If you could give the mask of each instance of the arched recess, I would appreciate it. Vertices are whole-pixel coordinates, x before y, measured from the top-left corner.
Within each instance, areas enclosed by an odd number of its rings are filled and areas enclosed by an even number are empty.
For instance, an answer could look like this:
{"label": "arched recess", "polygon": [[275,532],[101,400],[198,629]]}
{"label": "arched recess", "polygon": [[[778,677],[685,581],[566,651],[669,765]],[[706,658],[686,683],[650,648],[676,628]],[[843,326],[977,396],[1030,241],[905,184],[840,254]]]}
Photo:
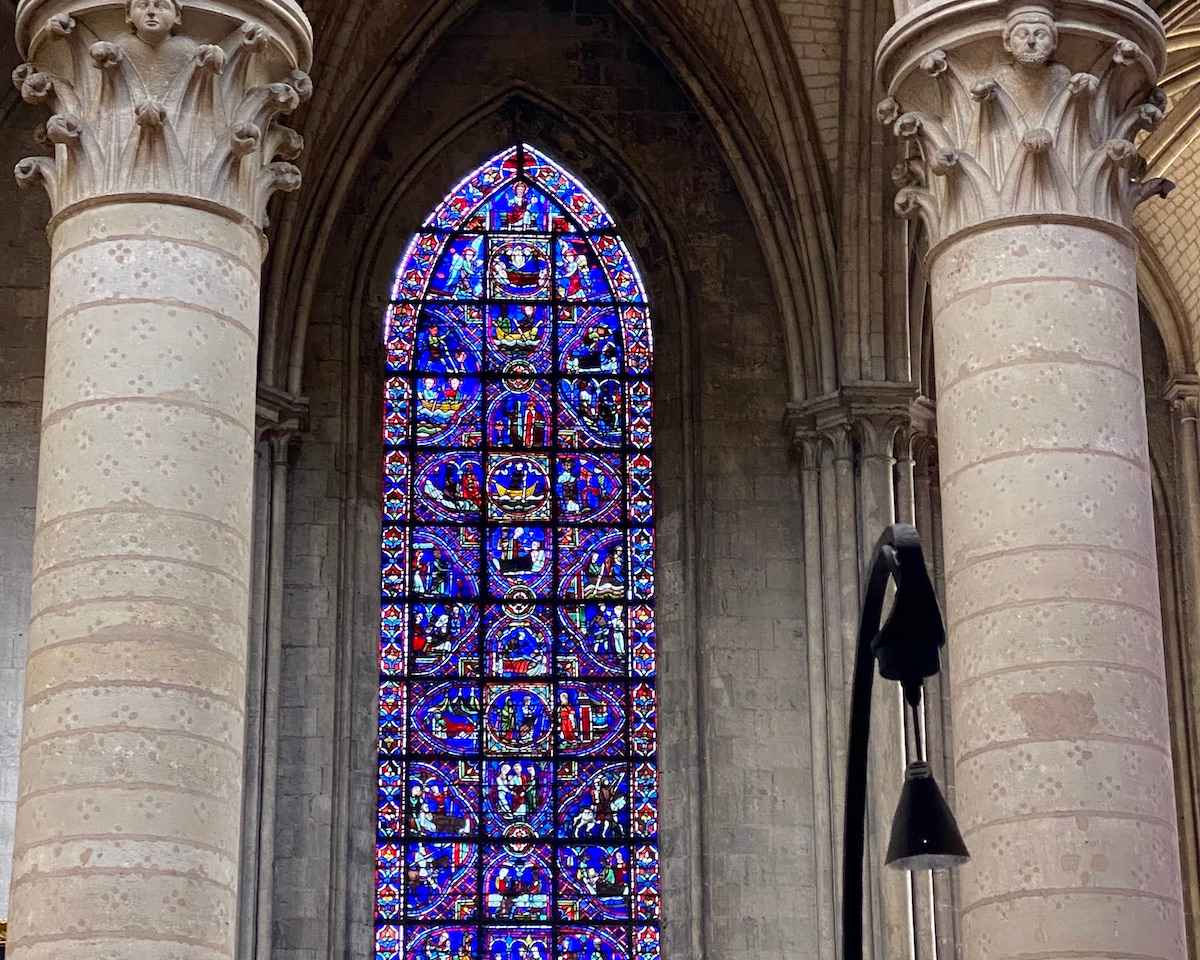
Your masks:
{"label": "arched recess", "polygon": [[[714,131],[719,148],[753,218],[783,325],[791,401],[828,393],[837,383],[836,332],[837,288],[833,224],[813,119],[789,51],[779,46],[767,0],[745,0],[742,17],[753,34],[772,37],[771,48],[757,59],[776,116],[787,120],[775,148],[754,121],[756,113],[693,34],[675,0],[612,0],[613,9],[644,37],[649,51],[665,61]],[[381,31],[391,46],[374,43],[365,49],[354,40],[367,4],[352,4],[339,21],[326,66],[302,128],[317,144],[307,161],[305,186],[298,202],[281,203],[268,270],[268,289],[275,292],[266,302],[260,361],[263,382],[303,394],[305,341],[315,298],[311,272],[298,265],[320,262],[333,239],[331,229],[392,105],[404,96],[441,42],[477,12],[488,10],[488,0],[435,0],[399,32]],[[544,4],[531,0],[509,10],[513,20],[536,16]],[[367,53],[365,68],[346,59]],[[373,38],[382,25],[372,21]]]}
{"label": "arched recess", "polygon": [[[283,696],[292,708],[317,711],[321,726],[283,745],[278,784],[294,793],[286,802],[329,813],[316,829],[276,844],[273,935],[321,955],[365,955],[370,951],[376,702],[381,354],[379,325],[397,258],[414,230],[457,178],[520,134],[576,172],[607,206],[633,249],[655,308],[659,592],[661,819],[665,953],[745,952],[766,941],[789,953],[813,950],[811,816],[807,752],[777,746],[807,744],[808,710],[790,691],[804,687],[798,492],[778,416],[789,396],[783,333],[757,231],[705,122],[659,61],[614,13],[584,27],[548,10],[540,30],[602,31],[604,54],[581,58],[552,49],[530,62],[516,45],[494,45],[505,24],[495,11],[473,23],[476,32],[448,37],[381,128],[330,231],[337,239],[317,266],[305,363],[314,429],[297,447],[289,509],[298,513],[287,540],[297,551],[320,550],[320,579],[287,585],[293,611],[285,633]],[[704,881],[727,857],[742,857],[773,879],[752,902],[741,899],[740,886]],[[303,908],[285,894],[321,868],[331,877],[323,889],[307,887]],[[618,100],[639,97],[641,108],[621,118]],[[508,69],[519,62],[529,79],[517,87]],[[740,834],[721,827],[735,815],[744,823]],[[329,782],[312,783],[312,770],[328,771]],[[603,95],[589,79],[604,70]],[[437,122],[422,122],[434,104]]]}

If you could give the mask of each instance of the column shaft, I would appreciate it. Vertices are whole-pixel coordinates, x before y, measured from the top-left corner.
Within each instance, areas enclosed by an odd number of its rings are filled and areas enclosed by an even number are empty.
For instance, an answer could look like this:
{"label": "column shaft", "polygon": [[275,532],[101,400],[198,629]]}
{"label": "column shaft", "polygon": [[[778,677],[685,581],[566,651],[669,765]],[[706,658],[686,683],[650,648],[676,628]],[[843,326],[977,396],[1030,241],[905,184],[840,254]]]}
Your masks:
{"label": "column shaft", "polygon": [[14,960],[56,960],[70,955],[125,960],[198,960],[233,956],[241,793],[260,253],[258,230],[207,210],[159,203],[114,203],[81,209],[54,227],[32,603],[9,948]]}
{"label": "column shaft", "polygon": [[968,959],[1008,956],[1177,958],[1184,950],[1170,746],[1139,342],[1134,245],[1126,231],[1099,223],[1051,219],[999,222],[957,235],[933,253],[934,329],[937,344],[938,414],[959,821],[975,859],[962,873],[962,939]]}

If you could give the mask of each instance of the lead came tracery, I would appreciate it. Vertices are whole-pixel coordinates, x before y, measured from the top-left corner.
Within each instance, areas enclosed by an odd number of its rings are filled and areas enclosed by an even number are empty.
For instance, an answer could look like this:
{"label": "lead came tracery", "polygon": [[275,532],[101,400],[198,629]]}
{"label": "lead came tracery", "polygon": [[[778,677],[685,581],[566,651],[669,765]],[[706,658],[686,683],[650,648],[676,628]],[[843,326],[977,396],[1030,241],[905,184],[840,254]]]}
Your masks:
{"label": "lead came tracery", "polygon": [[491,158],[455,188],[415,235],[396,275],[386,326],[388,375],[385,399],[376,910],[377,960],[656,960],[659,954],[650,334],[648,306],[638,273],[607,212],[586,189],[538,150],[522,143]]}

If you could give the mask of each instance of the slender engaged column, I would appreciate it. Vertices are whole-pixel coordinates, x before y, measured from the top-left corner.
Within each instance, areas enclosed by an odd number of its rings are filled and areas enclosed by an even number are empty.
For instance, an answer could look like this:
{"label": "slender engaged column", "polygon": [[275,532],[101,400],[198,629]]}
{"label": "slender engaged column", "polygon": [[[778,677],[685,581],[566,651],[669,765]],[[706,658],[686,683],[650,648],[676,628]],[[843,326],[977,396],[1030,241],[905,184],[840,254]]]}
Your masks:
{"label": "slender engaged column", "polygon": [[86,956],[106,960],[206,960],[233,957],[241,802],[258,312],[263,210],[272,190],[297,186],[298,171],[274,157],[299,153],[299,138],[274,120],[308,95],[309,26],[291,0],[190,3],[183,23],[172,0],[133,0],[126,15],[98,3],[23,1],[18,12],[18,43],[29,60],[13,77],[26,99],[54,111],[46,129],[56,156],[23,160],[16,172],[23,185],[40,180],[50,194],[52,261],[30,633],[8,950],[15,960]]}
{"label": "slender engaged column", "polygon": [[974,858],[961,877],[962,945],[968,958],[1182,958],[1184,949],[1179,863],[1140,354],[1132,211],[1141,200],[1170,189],[1163,181],[1142,182],[1132,137],[1161,119],[1164,101],[1153,85],[1165,55],[1161,26],[1147,5],[1129,0],[1063,0],[1050,8],[963,0],[932,0],[896,25],[879,47],[878,70],[889,95],[878,111],[907,145],[907,159],[897,170],[899,212],[922,217],[932,240],[928,264],[932,286],[958,814]]}

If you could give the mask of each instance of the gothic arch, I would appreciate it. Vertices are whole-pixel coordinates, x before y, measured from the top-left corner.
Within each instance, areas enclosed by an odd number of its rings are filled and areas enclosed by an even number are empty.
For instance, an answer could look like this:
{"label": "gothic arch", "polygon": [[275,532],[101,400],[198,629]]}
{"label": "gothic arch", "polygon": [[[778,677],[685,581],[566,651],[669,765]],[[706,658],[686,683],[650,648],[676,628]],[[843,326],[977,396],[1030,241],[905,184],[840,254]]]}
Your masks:
{"label": "gothic arch", "polygon": [[[407,238],[396,211],[403,203],[412,211],[438,191],[487,155],[455,146],[483,126],[509,127],[513,114],[523,112],[527,121],[548,120],[571,132],[572,152],[562,142],[556,145],[566,166],[580,170],[591,155],[594,169],[612,171],[608,184],[624,199],[621,211],[608,204],[640,263],[660,259],[662,267],[643,274],[652,305],[656,345],[667,339],[674,348],[655,352],[666,361],[677,358],[679,368],[655,379],[679,378],[679,406],[660,402],[655,411],[655,434],[660,458],[677,455],[684,473],[679,491],[660,490],[660,510],[680,521],[678,556],[661,556],[660,567],[681,567],[683,621],[676,653],[683,660],[691,689],[684,700],[668,697],[660,705],[660,770],[664,778],[663,804],[676,810],[683,822],[695,824],[700,817],[698,776],[702,776],[696,704],[702,697],[697,659],[702,656],[696,641],[696,511],[693,498],[696,441],[687,411],[695,390],[693,365],[687,358],[697,349],[690,325],[689,299],[674,231],[633,169],[622,160],[619,147],[587,120],[545,94],[518,84],[477,104],[420,143],[414,162],[395,169],[367,229],[355,238],[353,260],[359,267],[345,287],[351,307],[349,340],[367,349],[376,336],[385,290]],[[673,836],[673,845],[686,851],[673,860],[695,874],[686,884],[688,903],[680,904],[678,891],[666,891],[674,920],[667,923],[666,936],[699,937],[701,928],[692,918],[702,914],[700,833],[698,828]],[[334,905],[333,933],[365,926],[363,886],[371,881],[360,860],[350,854],[350,835],[356,828],[347,811],[337,889],[351,892],[348,901]],[[343,811],[358,810],[349,794],[351,781],[363,773],[347,756],[340,775]],[[340,696],[350,700],[354,674],[362,672],[351,657],[340,665]],[[349,609],[339,634],[375,637]],[[360,417],[370,419],[378,401],[366,389],[358,399]],[[373,453],[355,450],[364,472],[374,469]],[[662,247],[652,256],[644,244],[649,237]],[[679,418],[678,425],[663,429],[661,420]],[[695,954],[700,948],[694,942],[683,948]],[[373,535],[367,530],[359,538],[368,541]],[[357,351],[352,345],[347,355],[353,359]]]}
{"label": "gothic arch", "polygon": [[[311,936],[325,936],[335,952],[367,950],[362,931],[370,929],[370,855],[363,817],[374,801],[361,792],[370,780],[374,693],[366,688],[378,626],[378,325],[396,259],[414,229],[456,178],[513,140],[512,117],[520,113],[525,140],[539,145],[592,188],[609,209],[641,265],[655,313],[659,395],[655,424],[659,483],[658,558],[672,614],[660,623],[660,642],[671,680],[662,687],[663,836],[672,838],[663,863],[666,949],[697,956],[737,934],[728,916],[742,907],[703,882],[706,842],[724,843],[719,799],[752,763],[791,783],[763,862],[779,874],[812,884],[810,856],[800,841],[806,803],[800,763],[753,745],[755,691],[717,712],[703,708],[725,663],[702,639],[725,602],[750,611],[745,624],[731,615],[722,619],[719,640],[771,647],[770,656],[787,659],[770,676],[781,677],[803,662],[790,627],[776,640],[772,624],[799,622],[800,599],[792,588],[774,584],[775,614],[759,613],[758,589],[733,586],[737,558],[764,551],[799,562],[798,493],[778,419],[790,389],[779,311],[753,220],[729,175],[713,133],[693,103],[617,14],[606,14],[605,29],[621,31],[623,58],[611,61],[621,89],[651,91],[647,130],[630,132],[629,119],[610,126],[581,116],[591,104],[561,78],[583,68],[555,55],[523,84],[482,66],[467,80],[455,66],[489,39],[500,20],[494,10],[480,33],[449,39],[378,126],[379,135],[349,178],[344,202],[327,229],[336,242],[311,269],[313,314],[304,350],[305,388],[312,400],[314,430],[297,447],[289,509],[317,509],[337,527],[324,568],[337,571],[326,635],[354,645],[331,648],[329,677],[314,676],[312,697],[328,705],[328,732],[312,742],[308,768],[331,768],[333,814],[328,837],[313,836],[275,871],[282,886],[318,862],[331,872],[332,899]],[[814,934],[794,911],[764,902],[761,920],[801,943]],[[794,742],[803,742],[808,710],[789,701],[779,715]],[[722,738],[747,740],[732,762],[713,761],[706,755]],[[751,470],[763,476],[766,506],[744,493]],[[738,534],[765,513],[771,520],[757,542]],[[734,401],[716,403],[714,388],[733,382]],[[700,490],[713,502],[703,528],[698,522]],[[432,96],[448,74],[458,80],[455,92]],[[421,106],[433,99],[442,111],[429,123]],[[505,63],[524,63],[515,44]],[[322,466],[336,456],[336,472]],[[720,563],[703,562],[719,550]]]}
{"label": "gothic arch", "polygon": [[[790,393],[794,400],[827,392],[836,382],[834,319],[835,288],[832,228],[815,154],[817,137],[796,77],[779,79],[788,62],[780,55],[761,65],[775,76],[770,88],[784,93],[783,112],[800,131],[790,160],[772,156],[748,118],[754,115],[715,65],[705,59],[667,0],[638,3],[614,0],[615,6],[643,35],[684,85],[718,137],[727,162],[756,223],[784,326]],[[343,58],[350,46],[360,58],[364,49],[350,42],[364,4],[355,3],[343,11],[331,49],[318,62],[326,65],[305,123],[318,137],[309,162],[310,176],[299,202],[283,205],[274,232],[275,251],[269,266],[269,297],[263,328],[261,368],[263,382],[302,394],[304,343],[312,307],[311,264],[320,262],[330,241],[332,226],[388,113],[386,105],[395,102],[412,83],[440,39],[478,4],[478,0],[436,0],[390,45],[380,51],[377,70],[367,79],[340,76],[349,66]],[[338,111],[348,106],[346,122],[334,126]],[[803,163],[793,152],[807,152]]]}

